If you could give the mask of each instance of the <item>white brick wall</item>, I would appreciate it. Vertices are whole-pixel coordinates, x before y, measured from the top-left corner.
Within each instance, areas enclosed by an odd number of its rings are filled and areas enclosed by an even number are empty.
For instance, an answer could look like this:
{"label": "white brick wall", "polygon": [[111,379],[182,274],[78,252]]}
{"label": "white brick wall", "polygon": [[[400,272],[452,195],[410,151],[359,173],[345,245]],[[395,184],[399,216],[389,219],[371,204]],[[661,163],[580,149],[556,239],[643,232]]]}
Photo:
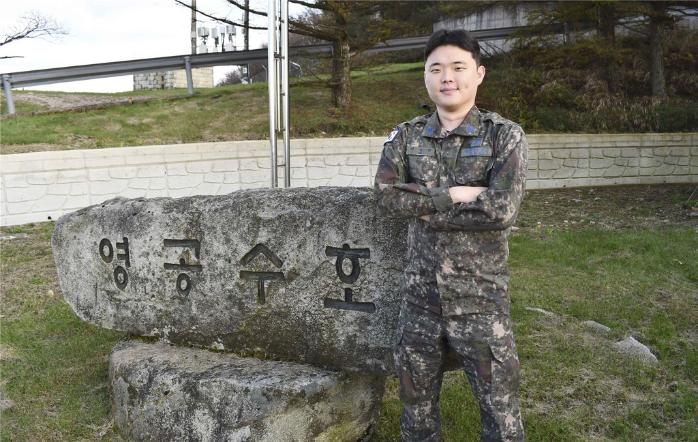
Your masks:
{"label": "white brick wall", "polygon": [[[167,89],[174,88],[187,88],[186,72],[183,70],[160,72],[153,72],[133,74],[133,90]],[[214,86],[213,79],[213,67],[192,69],[192,79],[194,88],[211,88]]]}
{"label": "white brick wall", "polygon": [[[270,182],[268,141],[239,141],[233,142],[40,152],[0,156],[0,225],[13,225],[55,219],[65,213],[118,196],[130,198],[143,197],[179,197],[202,194],[225,194],[239,189],[267,187]],[[600,134],[529,135],[530,146],[527,188],[532,189],[601,185],[687,182],[698,183],[698,133],[678,134]],[[291,186],[371,186],[384,140],[379,138],[292,139]],[[283,168],[279,167],[279,182],[283,183]]]}
{"label": "white brick wall", "polygon": [[691,183],[698,182],[698,133],[649,134],[563,134],[529,135],[530,152],[527,179],[527,188],[532,189],[624,184],[649,184],[686,182]]}

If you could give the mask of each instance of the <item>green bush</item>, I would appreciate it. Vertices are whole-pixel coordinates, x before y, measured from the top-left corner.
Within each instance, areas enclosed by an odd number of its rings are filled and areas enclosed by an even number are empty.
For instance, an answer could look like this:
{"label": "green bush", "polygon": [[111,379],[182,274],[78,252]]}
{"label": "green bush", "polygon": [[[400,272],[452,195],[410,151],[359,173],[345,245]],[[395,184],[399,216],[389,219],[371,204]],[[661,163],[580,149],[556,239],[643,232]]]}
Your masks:
{"label": "green bush", "polygon": [[694,103],[680,104],[676,104],[666,103],[657,105],[655,111],[657,115],[657,120],[658,124],[657,131],[664,132],[698,131],[698,104]]}

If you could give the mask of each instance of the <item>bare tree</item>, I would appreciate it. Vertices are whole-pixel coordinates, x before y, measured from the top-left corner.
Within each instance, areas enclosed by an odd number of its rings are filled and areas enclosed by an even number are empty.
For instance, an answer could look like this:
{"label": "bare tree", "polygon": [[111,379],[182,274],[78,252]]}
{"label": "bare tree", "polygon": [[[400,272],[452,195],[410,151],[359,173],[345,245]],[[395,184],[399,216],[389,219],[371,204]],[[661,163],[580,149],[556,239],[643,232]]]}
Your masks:
{"label": "bare tree", "polygon": [[[32,11],[22,17],[19,24],[10,28],[6,31],[0,32],[0,47],[22,39],[30,39],[44,37],[50,37],[64,35],[68,33],[63,26],[56,22],[53,18],[45,16],[36,11]],[[21,58],[21,56],[0,56],[0,59],[13,58]]]}

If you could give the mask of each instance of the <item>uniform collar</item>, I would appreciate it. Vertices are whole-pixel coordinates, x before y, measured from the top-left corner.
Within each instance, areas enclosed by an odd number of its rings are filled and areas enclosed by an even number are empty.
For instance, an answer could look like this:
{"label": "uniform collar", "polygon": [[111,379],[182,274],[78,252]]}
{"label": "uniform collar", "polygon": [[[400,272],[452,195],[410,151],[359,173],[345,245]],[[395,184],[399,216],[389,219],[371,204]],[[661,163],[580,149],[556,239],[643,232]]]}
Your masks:
{"label": "uniform collar", "polygon": [[[459,126],[453,129],[449,134],[457,134],[463,136],[475,136],[479,133],[481,117],[481,113],[476,106],[473,106]],[[437,112],[433,112],[429,117],[422,131],[422,136],[433,138],[444,138],[448,135],[443,131],[439,121]]]}

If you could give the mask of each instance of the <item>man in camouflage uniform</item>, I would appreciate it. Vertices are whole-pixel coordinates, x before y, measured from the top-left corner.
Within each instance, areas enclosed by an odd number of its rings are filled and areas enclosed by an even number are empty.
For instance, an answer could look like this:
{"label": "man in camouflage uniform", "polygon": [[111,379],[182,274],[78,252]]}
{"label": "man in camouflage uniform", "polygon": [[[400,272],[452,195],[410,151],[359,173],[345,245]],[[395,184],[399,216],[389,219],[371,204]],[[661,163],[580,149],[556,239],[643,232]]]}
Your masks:
{"label": "man in camouflage uniform", "polygon": [[438,31],[431,36],[425,51],[425,86],[438,111],[401,124],[392,131],[385,143],[375,180],[381,207],[390,214],[409,217],[408,264],[404,274],[404,298],[400,313],[395,359],[402,403],[401,432],[403,441],[440,441],[439,397],[446,353],[455,354],[464,368],[480,407],[482,430],[480,439],[490,441],[520,441],[524,438],[518,402],[519,367],[509,314],[507,257],[508,251],[507,238],[523,197],[527,157],[527,143],[521,127],[495,113],[480,111],[474,105],[477,88],[484,78],[485,68],[480,64],[479,44],[466,31]]}

